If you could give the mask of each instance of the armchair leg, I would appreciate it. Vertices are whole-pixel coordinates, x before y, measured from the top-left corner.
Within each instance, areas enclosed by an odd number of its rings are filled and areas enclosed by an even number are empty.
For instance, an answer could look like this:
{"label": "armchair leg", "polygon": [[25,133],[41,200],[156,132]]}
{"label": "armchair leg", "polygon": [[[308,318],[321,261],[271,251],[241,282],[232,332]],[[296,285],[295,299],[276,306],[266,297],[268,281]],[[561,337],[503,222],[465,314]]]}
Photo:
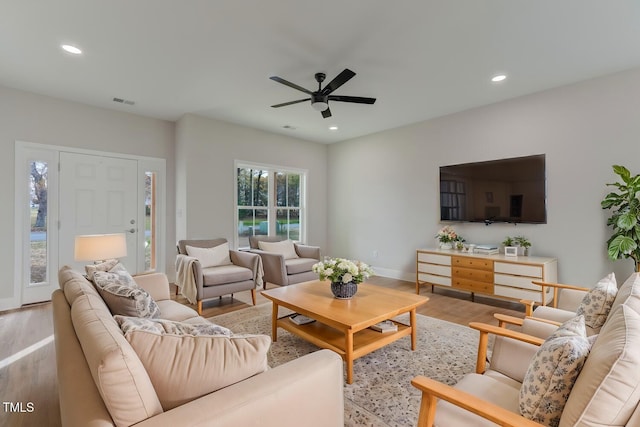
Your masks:
{"label": "armchair leg", "polygon": [[434,422],[435,416],[436,407],[437,399],[434,395],[425,393],[423,392],[420,406],[419,410],[418,427],[432,427]]}
{"label": "armchair leg", "polygon": [[256,292],[255,288],[253,289],[251,289],[251,293],[253,305],[255,306],[256,304]]}
{"label": "armchair leg", "polygon": [[202,314],[203,306],[202,308],[203,303],[202,300],[198,300],[197,303],[197,309],[198,315],[202,315]]}

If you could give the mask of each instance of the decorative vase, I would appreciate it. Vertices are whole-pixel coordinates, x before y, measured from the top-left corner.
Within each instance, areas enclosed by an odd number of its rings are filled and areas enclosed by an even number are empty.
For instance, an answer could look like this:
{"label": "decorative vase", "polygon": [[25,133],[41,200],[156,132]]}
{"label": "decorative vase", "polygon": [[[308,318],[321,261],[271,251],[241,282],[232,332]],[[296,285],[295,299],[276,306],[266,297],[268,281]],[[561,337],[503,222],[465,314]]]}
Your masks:
{"label": "decorative vase", "polygon": [[450,250],[454,247],[453,246],[451,242],[441,242],[440,245],[440,249],[446,250]]}
{"label": "decorative vase", "polygon": [[340,282],[331,282],[331,290],[334,295],[336,299],[350,299],[356,294],[357,290],[357,283],[353,282],[344,283]]}

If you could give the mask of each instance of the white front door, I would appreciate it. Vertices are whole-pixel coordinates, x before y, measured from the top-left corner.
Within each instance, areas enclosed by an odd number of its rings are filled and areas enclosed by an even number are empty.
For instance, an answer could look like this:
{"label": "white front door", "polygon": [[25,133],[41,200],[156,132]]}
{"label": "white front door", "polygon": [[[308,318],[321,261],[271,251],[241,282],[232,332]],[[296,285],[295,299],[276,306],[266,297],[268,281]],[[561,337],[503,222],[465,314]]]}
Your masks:
{"label": "white front door", "polygon": [[127,256],[119,259],[131,273],[137,272],[138,236],[138,229],[144,230],[138,223],[139,214],[138,197],[139,182],[138,175],[138,164],[137,160],[65,152],[61,152],[60,156],[59,251],[59,266],[69,265],[82,272],[88,261],[74,261],[74,243],[76,235],[125,233],[127,237]]}

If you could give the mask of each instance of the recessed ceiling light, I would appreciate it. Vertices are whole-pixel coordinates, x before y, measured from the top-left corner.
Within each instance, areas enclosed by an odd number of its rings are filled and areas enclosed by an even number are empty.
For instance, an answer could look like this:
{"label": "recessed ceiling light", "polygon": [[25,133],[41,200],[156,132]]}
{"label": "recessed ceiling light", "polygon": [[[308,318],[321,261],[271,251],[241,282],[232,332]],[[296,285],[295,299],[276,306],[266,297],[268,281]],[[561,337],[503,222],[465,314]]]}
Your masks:
{"label": "recessed ceiling light", "polygon": [[498,74],[500,75],[494,75],[496,76],[492,77],[491,81],[495,83],[496,82],[500,82],[505,80],[507,76],[503,74]]}
{"label": "recessed ceiling light", "polygon": [[61,44],[62,49],[69,53],[73,54],[78,55],[82,54],[82,50],[76,47],[71,45],[63,44],[62,46]]}
{"label": "recessed ceiling light", "polygon": [[336,126],[331,126],[330,125],[329,130],[335,131],[338,130],[338,127]]}

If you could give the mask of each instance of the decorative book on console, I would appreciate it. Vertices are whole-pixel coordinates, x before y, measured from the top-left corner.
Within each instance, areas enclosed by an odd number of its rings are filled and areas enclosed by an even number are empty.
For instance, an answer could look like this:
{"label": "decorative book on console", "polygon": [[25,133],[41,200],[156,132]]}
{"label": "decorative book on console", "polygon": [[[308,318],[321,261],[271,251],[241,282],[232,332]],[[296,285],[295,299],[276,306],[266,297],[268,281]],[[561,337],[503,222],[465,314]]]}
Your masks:
{"label": "decorative book on console", "polygon": [[476,253],[488,255],[497,254],[499,253],[499,248],[495,245],[488,245],[484,244],[486,245],[477,245],[475,248],[474,252]]}

